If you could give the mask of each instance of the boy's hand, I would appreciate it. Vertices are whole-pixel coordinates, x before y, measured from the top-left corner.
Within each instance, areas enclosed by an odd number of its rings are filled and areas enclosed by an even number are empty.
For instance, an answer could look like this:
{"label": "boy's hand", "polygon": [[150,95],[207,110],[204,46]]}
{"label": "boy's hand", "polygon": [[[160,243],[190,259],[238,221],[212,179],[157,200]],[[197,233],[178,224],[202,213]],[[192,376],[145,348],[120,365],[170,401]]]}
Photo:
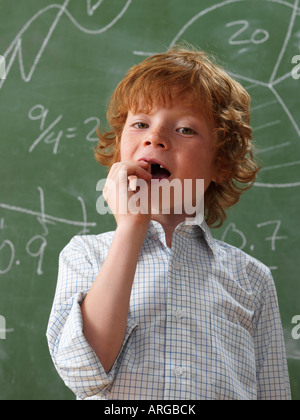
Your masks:
{"label": "boy's hand", "polygon": [[[151,194],[150,183],[152,177],[151,172],[151,164],[144,161],[139,161],[135,162],[120,162],[113,164],[107,178],[103,193],[104,198],[109,206],[115,217],[118,227],[123,223],[127,224],[130,222],[140,224],[144,224],[148,227],[151,217],[150,194]],[[147,186],[148,200],[147,199],[148,208],[144,209],[145,215],[141,212],[132,212],[132,203],[136,204],[135,208],[139,208],[139,202],[136,203],[133,198],[130,204],[130,200],[138,191],[135,190],[136,179],[140,179],[145,181]]]}
{"label": "boy's hand", "polygon": [[142,161],[137,162],[120,162],[112,165],[103,190],[103,195],[114,215],[118,224],[109,251],[101,268],[81,306],[81,310],[83,322],[83,332],[86,339],[97,355],[104,369],[108,373],[111,369],[122,347],[127,326],[130,297],[140,251],[144,241],[151,217],[151,210],[144,214],[138,211],[136,215],[125,211],[119,211],[120,204],[129,210],[130,200],[134,201],[141,195],[133,196],[140,191],[132,191],[128,188],[130,183],[129,177],[133,177],[143,181],[142,188],[147,187],[147,193],[145,203],[150,208],[149,194],[150,194],[151,167],[149,163]]}

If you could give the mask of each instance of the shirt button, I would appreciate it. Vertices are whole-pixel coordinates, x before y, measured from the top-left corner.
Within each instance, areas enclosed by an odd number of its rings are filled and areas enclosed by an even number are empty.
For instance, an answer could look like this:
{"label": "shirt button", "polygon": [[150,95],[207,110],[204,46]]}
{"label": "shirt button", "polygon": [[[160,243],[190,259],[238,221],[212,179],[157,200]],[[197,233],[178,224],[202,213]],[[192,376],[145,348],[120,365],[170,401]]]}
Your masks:
{"label": "shirt button", "polygon": [[184,312],[180,311],[182,310],[176,309],[175,313],[174,311],[174,315],[176,318],[177,322],[178,322],[185,316]]}
{"label": "shirt button", "polygon": [[173,370],[174,373],[176,377],[181,377],[183,375],[184,371],[184,369],[180,367],[175,367]]}
{"label": "shirt button", "polygon": [[150,226],[149,229],[150,234],[154,235],[158,232],[156,232],[156,228],[154,226]]}
{"label": "shirt button", "polygon": [[180,269],[181,271],[182,266],[179,262],[175,261],[174,264],[174,269],[179,271]]}

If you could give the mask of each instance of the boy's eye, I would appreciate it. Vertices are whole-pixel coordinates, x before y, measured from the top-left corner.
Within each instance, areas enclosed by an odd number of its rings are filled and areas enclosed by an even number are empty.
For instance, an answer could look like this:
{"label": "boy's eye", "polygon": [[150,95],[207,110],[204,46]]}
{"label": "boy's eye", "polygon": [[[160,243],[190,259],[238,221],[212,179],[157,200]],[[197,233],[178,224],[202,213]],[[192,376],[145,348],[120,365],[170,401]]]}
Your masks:
{"label": "boy's eye", "polygon": [[134,126],[135,127],[139,129],[145,129],[149,128],[148,124],[141,122],[137,122],[139,123],[135,123]]}
{"label": "boy's eye", "polygon": [[181,127],[183,128],[178,128],[180,129],[176,130],[182,134],[187,135],[193,135],[197,133],[192,129],[187,127]]}

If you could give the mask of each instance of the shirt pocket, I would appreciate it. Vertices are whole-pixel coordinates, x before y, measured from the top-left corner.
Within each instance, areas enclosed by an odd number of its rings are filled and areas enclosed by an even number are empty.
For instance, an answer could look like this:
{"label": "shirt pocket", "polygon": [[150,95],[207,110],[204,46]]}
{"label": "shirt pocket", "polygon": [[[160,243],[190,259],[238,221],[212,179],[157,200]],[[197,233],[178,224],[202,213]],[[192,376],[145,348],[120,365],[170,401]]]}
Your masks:
{"label": "shirt pocket", "polygon": [[216,398],[222,400],[253,400],[257,399],[256,375],[256,365],[253,339],[250,333],[240,325],[215,315],[211,314],[212,346],[212,365]]}

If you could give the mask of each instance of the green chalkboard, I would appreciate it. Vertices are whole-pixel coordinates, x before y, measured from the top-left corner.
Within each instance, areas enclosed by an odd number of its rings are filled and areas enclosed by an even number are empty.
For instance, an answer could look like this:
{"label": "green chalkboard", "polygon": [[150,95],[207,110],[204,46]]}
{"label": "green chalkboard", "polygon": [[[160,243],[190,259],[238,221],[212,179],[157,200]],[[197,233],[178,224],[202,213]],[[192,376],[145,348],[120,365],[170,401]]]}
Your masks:
{"label": "green chalkboard", "polygon": [[299,253],[300,131],[300,0],[55,0],[0,0],[0,9],[0,195],[0,399],[74,399],[73,395],[58,377],[49,355],[45,333],[56,285],[58,254],[73,236],[80,233],[100,233],[115,228],[113,215],[98,215],[96,210],[97,182],[106,176],[106,169],[97,164],[92,154],[96,143],[96,127],[105,127],[106,104],[111,93],[130,67],[153,53],[160,52],[184,40],[217,56],[220,63],[246,87],[252,98],[252,125],[263,168],[254,187],[245,193],[239,204],[230,211],[222,228],[213,231],[214,236],[242,248],[271,267],[277,289],[286,343],[293,398],[300,399],[300,341],[299,332],[300,306]]}

